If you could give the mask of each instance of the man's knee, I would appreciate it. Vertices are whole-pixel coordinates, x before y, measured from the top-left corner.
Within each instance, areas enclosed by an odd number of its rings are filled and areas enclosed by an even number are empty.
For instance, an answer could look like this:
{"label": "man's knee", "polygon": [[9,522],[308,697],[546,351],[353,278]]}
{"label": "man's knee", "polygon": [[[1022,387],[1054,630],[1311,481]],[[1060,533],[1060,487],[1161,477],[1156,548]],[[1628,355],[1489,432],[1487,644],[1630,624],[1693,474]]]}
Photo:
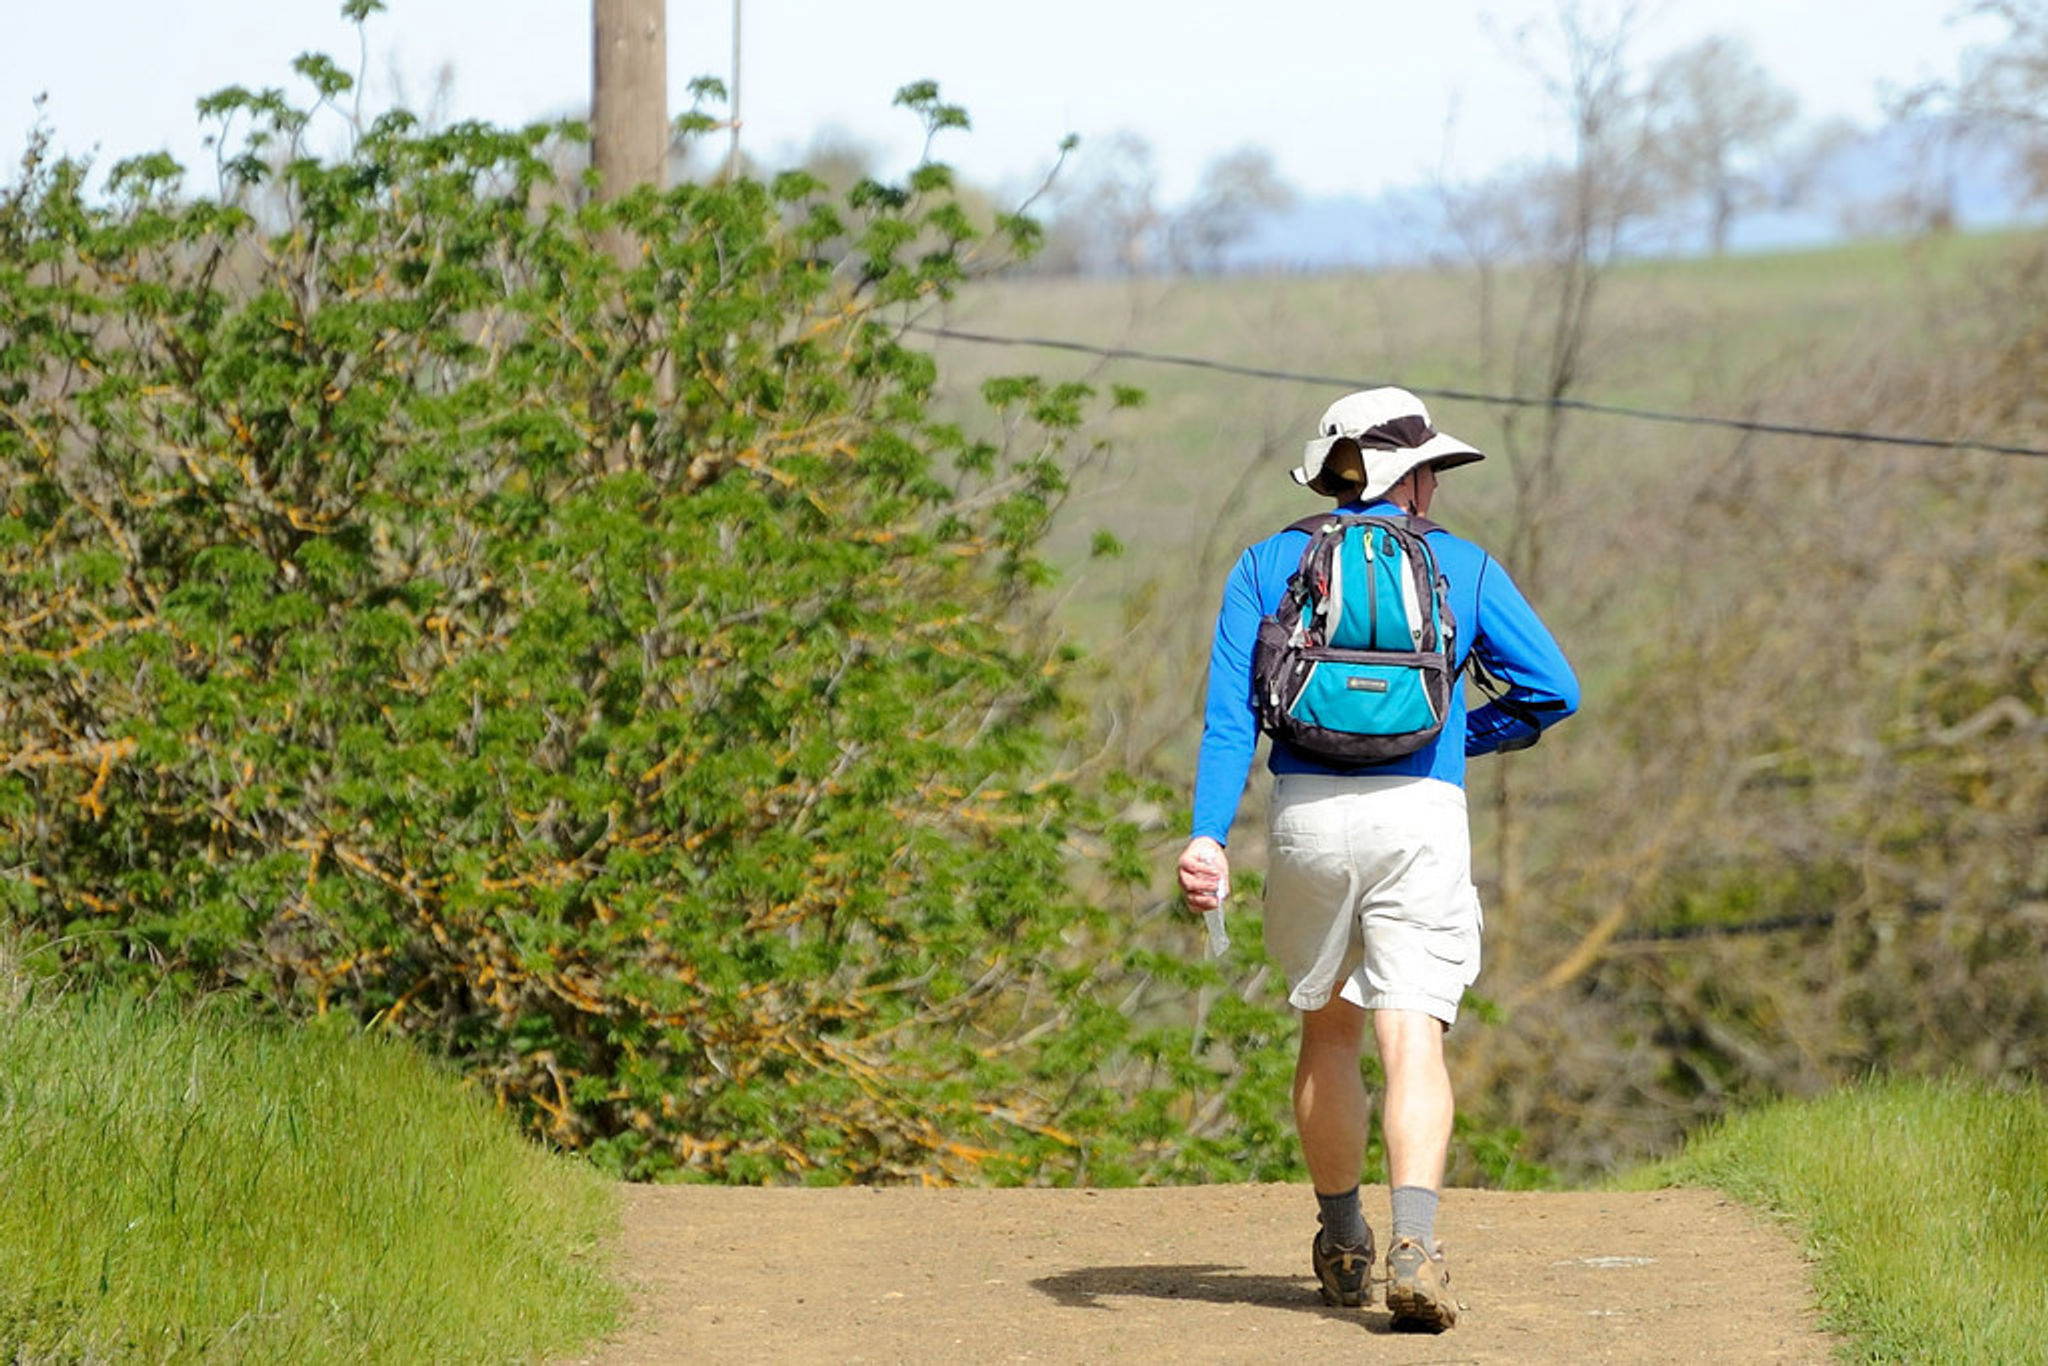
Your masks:
{"label": "man's knee", "polygon": [[1401,1010],[1382,1010],[1374,1013],[1374,1029],[1383,1067],[1391,1075],[1397,1070],[1415,1066],[1441,1068],[1443,1062],[1446,1027],[1440,1019],[1421,1011]]}
{"label": "man's knee", "polygon": [[1333,997],[1327,1004],[1315,1010],[1303,1012],[1301,1026],[1301,1046],[1304,1051],[1314,1048],[1347,1048],[1362,1055],[1368,1013],[1342,998]]}

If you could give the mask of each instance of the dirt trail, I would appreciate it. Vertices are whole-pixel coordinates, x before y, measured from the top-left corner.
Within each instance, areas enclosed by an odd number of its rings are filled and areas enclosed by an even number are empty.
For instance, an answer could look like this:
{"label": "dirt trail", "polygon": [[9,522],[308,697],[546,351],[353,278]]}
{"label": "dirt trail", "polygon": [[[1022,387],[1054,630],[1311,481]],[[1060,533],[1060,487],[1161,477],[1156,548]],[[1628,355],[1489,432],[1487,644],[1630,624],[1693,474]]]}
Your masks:
{"label": "dirt trail", "polygon": [[[1449,1191],[1438,1224],[1464,1311],[1457,1327],[1443,1336],[1393,1335],[1384,1307],[1340,1311],[1320,1305],[1307,1264],[1314,1206],[1303,1186],[1260,1185],[1088,1191],[631,1187],[626,1196],[623,1263],[635,1286],[635,1316],[621,1336],[585,1360],[595,1366],[682,1362],[1263,1362],[1348,1354],[1380,1362],[1828,1362],[1838,1343],[1817,1328],[1808,1269],[1785,1232],[1711,1191],[1610,1195]],[[1386,1190],[1367,1188],[1366,1209],[1384,1243]]]}

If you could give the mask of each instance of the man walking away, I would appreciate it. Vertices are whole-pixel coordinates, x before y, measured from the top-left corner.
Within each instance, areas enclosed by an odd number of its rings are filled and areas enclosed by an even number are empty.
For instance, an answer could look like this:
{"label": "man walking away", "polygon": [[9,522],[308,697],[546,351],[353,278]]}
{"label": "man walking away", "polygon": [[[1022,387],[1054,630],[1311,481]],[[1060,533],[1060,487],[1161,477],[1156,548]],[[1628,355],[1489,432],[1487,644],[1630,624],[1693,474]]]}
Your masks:
{"label": "man walking away", "polygon": [[[1578,683],[1552,636],[1501,565],[1482,548],[1426,521],[1441,472],[1485,458],[1476,448],[1436,430],[1419,398],[1391,386],[1347,395],[1329,407],[1292,478],[1335,502],[1330,518],[1363,515],[1394,519],[1422,535],[1442,579],[1449,611],[1453,675],[1441,731],[1408,754],[1368,764],[1334,762],[1276,738],[1266,764],[1274,775],[1263,930],[1266,947],[1284,972],[1302,1025],[1292,1098],[1297,1130],[1320,1210],[1310,1261],[1326,1303],[1369,1306],[1375,1247],[1358,1196],[1371,1114],[1360,1070],[1368,1020],[1385,1076],[1382,1122],[1391,1194],[1392,1239],[1386,1259],[1386,1302],[1396,1328],[1441,1332],[1455,1324],[1458,1310],[1434,1227],[1455,1109],[1443,1040],[1480,968],[1482,911],[1472,879],[1464,777],[1467,758],[1525,747],[1578,706]],[[1280,609],[1312,533],[1297,525],[1245,550],[1226,582],[1213,643],[1191,837],[1177,869],[1186,903],[1196,913],[1220,908],[1229,882],[1228,840],[1260,734],[1252,674],[1260,623]],[[1505,690],[1469,712],[1457,678],[1474,657]]]}

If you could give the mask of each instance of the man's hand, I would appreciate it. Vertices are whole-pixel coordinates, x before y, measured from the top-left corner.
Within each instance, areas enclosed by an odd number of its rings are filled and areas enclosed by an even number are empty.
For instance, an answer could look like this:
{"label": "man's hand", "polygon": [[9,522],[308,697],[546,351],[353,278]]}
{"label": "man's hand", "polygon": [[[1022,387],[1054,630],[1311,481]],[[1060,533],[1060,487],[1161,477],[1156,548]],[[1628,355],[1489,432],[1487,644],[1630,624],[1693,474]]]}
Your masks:
{"label": "man's hand", "polygon": [[1229,895],[1229,863],[1224,849],[1214,838],[1198,837],[1189,842],[1178,862],[1179,882],[1187,904],[1194,912],[1206,912],[1220,908]]}

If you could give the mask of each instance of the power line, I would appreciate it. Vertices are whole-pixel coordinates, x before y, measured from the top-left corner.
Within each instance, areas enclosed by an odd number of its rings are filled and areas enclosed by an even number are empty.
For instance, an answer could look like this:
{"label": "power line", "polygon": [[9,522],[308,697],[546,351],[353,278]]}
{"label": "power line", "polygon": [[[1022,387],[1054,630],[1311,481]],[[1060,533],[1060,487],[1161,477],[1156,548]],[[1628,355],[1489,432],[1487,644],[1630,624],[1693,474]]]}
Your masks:
{"label": "power line", "polygon": [[[1760,434],[1950,451],[1973,451],[2006,456],[2048,458],[2048,449],[1970,439],[1944,439],[1655,410],[1569,398],[1545,398],[1481,393],[1467,390],[1404,386],[1424,397],[1509,407],[1561,409],[1597,416],[1725,429]],[[1112,360],[1126,360],[1213,371],[1241,376],[1355,388],[1373,387],[1378,381],[1293,371],[1123,347],[1106,347],[1063,339],[999,335],[941,326],[909,324],[907,330],[943,339],[984,344],[1064,350]]]}

